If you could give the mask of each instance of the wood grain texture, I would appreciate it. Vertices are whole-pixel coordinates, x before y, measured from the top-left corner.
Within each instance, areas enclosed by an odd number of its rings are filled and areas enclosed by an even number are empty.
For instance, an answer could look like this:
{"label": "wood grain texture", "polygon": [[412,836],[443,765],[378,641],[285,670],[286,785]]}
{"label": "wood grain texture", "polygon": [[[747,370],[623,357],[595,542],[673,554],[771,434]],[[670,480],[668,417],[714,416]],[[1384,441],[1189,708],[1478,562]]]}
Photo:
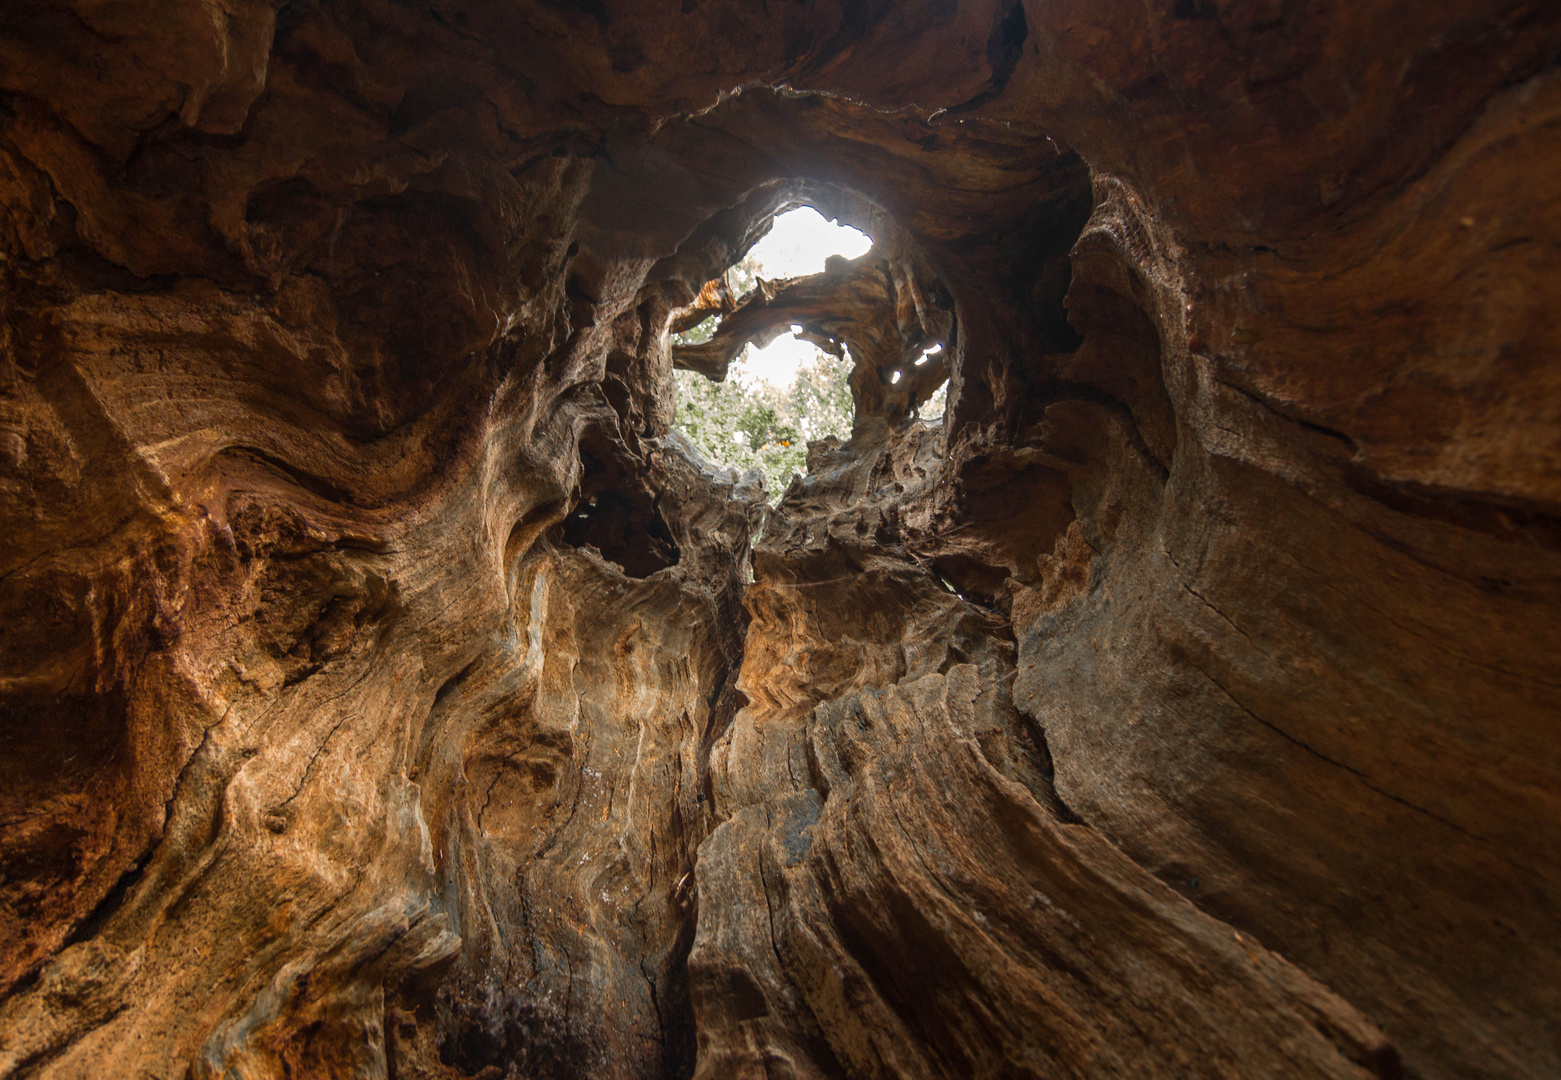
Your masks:
{"label": "wood grain texture", "polygon": [[[0,18],[0,1077],[313,1078],[701,1077],[1555,1077],[1561,1064],[1561,373],[1557,353],[1561,13],[1502,0],[1299,7],[1212,0],[742,3],[737,0],[60,2],[11,4]],[[796,326],[853,365],[853,436],[821,442],[773,509],[759,480],[709,464],[672,427],[674,365],[721,376],[740,347]],[[868,231],[874,251],[735,303],[708,286],[792,206],[807,204]],[[726,321],[705,347],[668,342],[715,304]],[[948,377],[942,423],[914,411]]]}

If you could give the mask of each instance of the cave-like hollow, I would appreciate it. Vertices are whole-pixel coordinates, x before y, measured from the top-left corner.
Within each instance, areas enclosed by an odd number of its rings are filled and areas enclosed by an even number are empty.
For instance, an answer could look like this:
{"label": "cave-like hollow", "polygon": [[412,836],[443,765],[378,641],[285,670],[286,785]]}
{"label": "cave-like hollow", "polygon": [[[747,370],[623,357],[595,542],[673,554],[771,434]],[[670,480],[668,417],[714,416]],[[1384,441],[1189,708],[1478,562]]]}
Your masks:
{"label": "cave-like hollow", "polygon": [[[698,0],[20,1],[0,26],[0,1078],[481,1078],[1295,1077],[1552,1078],[1561,1073],[1561,416],[1560,8],[1471,0],[1408,7],[1061,0],[761,4]],[[737,345],[793,327],[854,362],[852,437],[820,442],[773,508],[751,477],[708,466],[672,430],[675,367],[721,377]],[[868,233],[873,250],[734,305],[712,286],[784,209],[807,205]],[[672,333],[715,310],[724,321],[706,344],[671,343]],[[942,422],[917,420],[916,405],[947,378]]]}

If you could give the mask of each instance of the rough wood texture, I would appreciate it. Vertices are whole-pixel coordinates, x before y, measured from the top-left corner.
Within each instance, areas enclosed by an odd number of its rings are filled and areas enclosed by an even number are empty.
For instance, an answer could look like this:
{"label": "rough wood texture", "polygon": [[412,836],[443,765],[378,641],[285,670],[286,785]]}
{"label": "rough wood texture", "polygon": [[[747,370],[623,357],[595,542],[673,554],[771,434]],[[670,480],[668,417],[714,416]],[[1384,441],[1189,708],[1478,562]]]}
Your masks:
{"label": "rough wood texture", "polygon": [[[1484,0],[1408,5],[1012,0],[787,4],[678,0],[21,3],[0,19],[0,1077],[1303,1077],[1546,1078],[1561,1071],[1561,333],[1553,316],[1561,293],[1561,8]],[[854,437],[811,447],[809,470],[770,511],[756,481],[710,467],[671,429],[673,362],[719,375],[741,341],[793,323],[856,360]],[[757,241],[777,210],[807,202],[865,228],[876,250],[733,308],[706,285]],[[666,333],[705,307],[728,319],[708,348],[670,350]],[[922,424],[913,408],[950,375],[945,423]]]}

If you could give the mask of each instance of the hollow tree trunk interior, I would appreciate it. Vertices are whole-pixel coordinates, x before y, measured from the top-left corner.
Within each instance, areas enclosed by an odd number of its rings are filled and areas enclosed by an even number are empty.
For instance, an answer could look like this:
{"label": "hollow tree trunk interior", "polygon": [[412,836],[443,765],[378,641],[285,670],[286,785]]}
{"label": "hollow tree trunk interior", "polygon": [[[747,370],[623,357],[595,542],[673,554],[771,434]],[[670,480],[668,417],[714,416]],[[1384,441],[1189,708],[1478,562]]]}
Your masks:
{"label": "hollow tree trunk interior", "polygon": [[[1414,4],[1079,0],[17,0],[0,13],[0,1077],[246,1078],[1105,1077],[1553,1078],[1561,1074],[1561,44],[1561,6],[1488,0]],[[723,380],[739,354],[792,330],[850,364],[851,431],[817,443],[783,492],[705,458],[675,426],[675,369]],[[734,297],[723,279],[785,211],[807,205],[872,237],[868,254]]]}

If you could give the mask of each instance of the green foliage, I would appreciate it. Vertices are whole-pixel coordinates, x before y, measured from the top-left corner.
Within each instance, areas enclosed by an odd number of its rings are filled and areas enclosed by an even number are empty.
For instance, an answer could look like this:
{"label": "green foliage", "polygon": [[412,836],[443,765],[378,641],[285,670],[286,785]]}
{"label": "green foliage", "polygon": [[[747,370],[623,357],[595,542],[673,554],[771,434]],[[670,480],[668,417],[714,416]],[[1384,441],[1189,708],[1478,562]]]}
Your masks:
{"label": "green foliage", "polygon": [[835,360],[820,351],[813,363],[801,367],[787,397],[788,415],[798,418],[805,439],[818,439],[830,435],[848,438],[853,424],[854,404],[848,381],[852,363],[848,360]]}
{"label": "green foliage", "polygon": [[[744,353],[733,364],[726,381],[718,384],[692,372],[676,371],[677,406],[673,423],[714,463],[744,472],[756,468],[763,474],[771,503],[778,502],[794,474],[806,471],[806,443],[830,436],[849,439],[854,419],[854,405],[848,381],[852,365],[850,359],[836,360],[819,350],[813,361],[801,367],[794,383],[783,392],[747,372]],[[920,409],[921,420],[932,425],[941,421],[945,410],[947,389],[946,381]]]}
{"label": "green foliage", "polygon": [[[751,376],[745,368],[746,352],[733,363],[726,382],[716,384],[693,372],[675,372],[678,399],[674,423],[713,463],[743,472],[756,468],[763,474],[771,503],[778,502],[794,474],[806,471],[806,443],[829,436],[849,439],[854,417],[854,405],[848,381],[852,365],[850,358],[838,361],[819,350],[814,360],[801,368],[794,383],[783,392]],[[754,290],[760,266],[751,255],[727,271],[727,284],[739,300]],[[673,344],[698,344],[709,340],[720,324],[719,316],[712,315],[696,326],[671,338]],[[946,383],[920,408],[922,419],[933,424],[943,417]]]}
{"label": "green foliage", "polygon": [[687,345],[702,344],[710,340],[720,323],[720,317],[712,315],[684,332],[671,334],[668,339],[672,345]]}
{"label": "green foliage", "polygon": [[854,409],[847,380],[851,366],[820,353],[815,361],[803,367],[795,384],[785,393],[747,374],[741,358],[733,365],[727,380],[717,384],[693,372],[675,372],[678,399],[674,424],[713,462],[745,472],[757,468],[765,477],[766,489],[772,503],[778,501],[795,473],[806,471],[806,442],[830,435],[849,437]]}
{"label": "green foliage", "polygon": [[751,399],[745,406],[737,421],[738,429],[746,436],[749,449],[757,453],[770,446],[788,448],[799,442],[797,428],[781,419],[775,408]]}

